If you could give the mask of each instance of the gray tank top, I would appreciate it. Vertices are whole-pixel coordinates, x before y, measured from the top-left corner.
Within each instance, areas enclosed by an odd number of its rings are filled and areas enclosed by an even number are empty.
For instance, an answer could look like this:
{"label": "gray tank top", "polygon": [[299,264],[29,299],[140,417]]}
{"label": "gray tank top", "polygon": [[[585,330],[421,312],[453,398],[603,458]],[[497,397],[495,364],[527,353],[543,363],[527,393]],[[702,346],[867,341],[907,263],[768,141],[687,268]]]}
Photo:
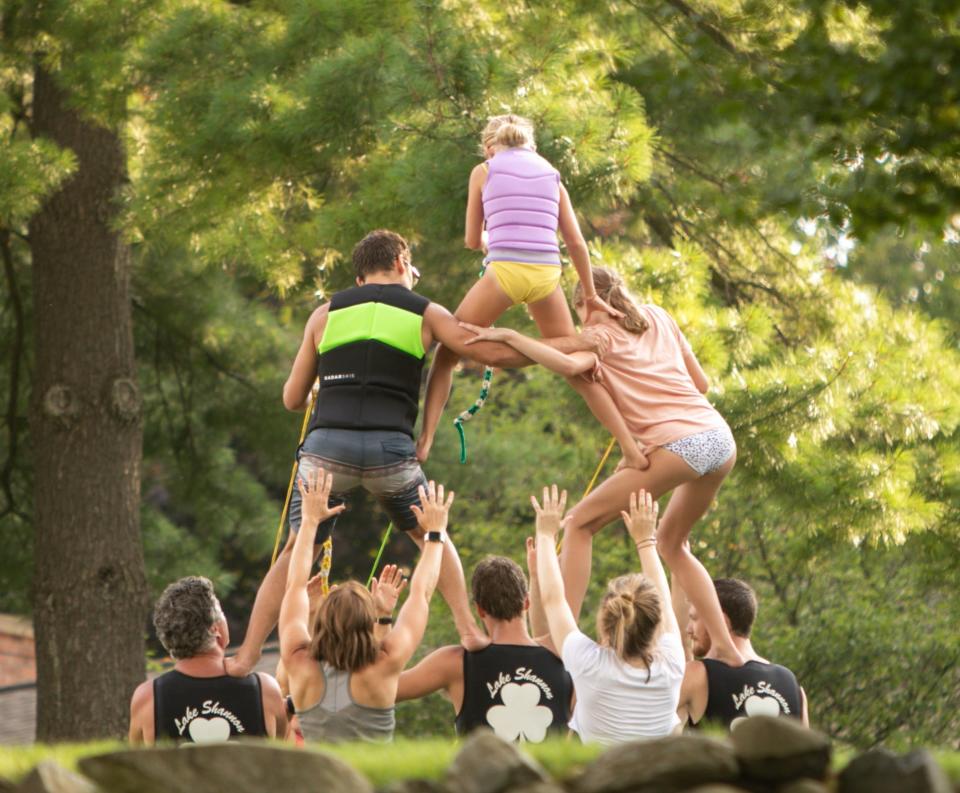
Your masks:
{"label": "gray tank top", "polygon": [[353,701],[349,687],[351,673],[336,669],[323,662],[322,666],[325,682],[325,690],[321,701],[312,707],[297,712],[304,738],[311,741],[336,742],[358,740],[374,742],[388,742],[392,740],[395,727],[395,707],[378,708],[359,705]]}

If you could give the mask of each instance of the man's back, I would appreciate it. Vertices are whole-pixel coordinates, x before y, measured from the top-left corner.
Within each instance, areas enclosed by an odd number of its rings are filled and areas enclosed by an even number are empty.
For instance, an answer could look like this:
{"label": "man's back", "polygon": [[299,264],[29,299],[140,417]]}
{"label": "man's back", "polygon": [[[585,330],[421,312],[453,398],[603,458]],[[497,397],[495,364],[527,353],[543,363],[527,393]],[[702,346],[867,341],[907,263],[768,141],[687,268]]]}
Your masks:
{"label": "man's back", "polygon": [[706,722],[731,727],[740,719],[758,715],[802,717],[802,692],[792,671],[783,666],[754,660],[749,661],[739,668],[731,667],[721,661],[710,659],[702,659],[707,675],[708,694],[706,708],[699,723]]}
{"label": "man's back", "polygon": [[572,682],[560,659],[550,651],[538,645],[492,644],[480,651],[463,653],[463,702],[456,720],[457,734],[464,734],[478,727],[490,727],[503,739],[513,741],[520,739],[534,743],[543,741],[549,731],[566,730],[572,693]]}
{"label": "man's back", "polygon": [[169,740],[199,743],[220,742],[239,737],[267,736],[265,721],[260,678],[256,673],[240,679],[228,676],[208,677],[195,677],[171,670],[153,680],[155,741]]}

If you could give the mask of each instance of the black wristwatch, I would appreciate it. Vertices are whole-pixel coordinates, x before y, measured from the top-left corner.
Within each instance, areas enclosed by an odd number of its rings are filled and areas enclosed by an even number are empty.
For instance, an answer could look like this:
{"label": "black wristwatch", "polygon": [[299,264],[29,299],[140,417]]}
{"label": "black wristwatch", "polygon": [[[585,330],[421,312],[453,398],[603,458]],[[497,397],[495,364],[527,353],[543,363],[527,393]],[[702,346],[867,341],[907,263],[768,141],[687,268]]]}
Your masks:
{"label": "black wristwatch", "polygon": [[443,532],[439,531],[428,531],[425,535],[425,541],[429,542],[433,542],[444,543],[446,540],[446,536]]}
{"label": "black wristwatch", "polygon": [[394,618],[391,616],[378,616],[376,622],[380,625],[394,625]]}

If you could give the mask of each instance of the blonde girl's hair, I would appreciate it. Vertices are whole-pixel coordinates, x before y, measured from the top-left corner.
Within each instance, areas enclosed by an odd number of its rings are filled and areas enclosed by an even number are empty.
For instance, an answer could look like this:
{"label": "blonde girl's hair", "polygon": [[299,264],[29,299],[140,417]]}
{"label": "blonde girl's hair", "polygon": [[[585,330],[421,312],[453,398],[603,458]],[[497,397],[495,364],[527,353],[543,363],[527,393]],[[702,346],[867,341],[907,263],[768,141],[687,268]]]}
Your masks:
{"label": "blonde girl's hair", "polygon": [[535,150],[534,128],[533,124],[529,119],[513,114],[490,117],[482,134],[482,147],[512,148],[517,147],[525,147]]}
{"label": "blonde girl's hair", "polygon": [[349,581],[332,589],[323,601],[317,613],[311,645],[311,653],[316,660],[322,661],[341,671],[355,672],[376,661],[379,645],[374,636],[375,606],[371,593],[356,581]]}
{"label": "blonde girl's hair", "polygon": [[623,661],[641,660],[647,668],[649,681],[650,667],[653,660],[653,643],[662,619],[662,600],[654,584],[642,574],[636,573],[618,577],[610,582],[599,609],[597,620],[598,635]]}
{"label": "blonde girl's hair", "polygon": [[[635,299],[628,289],[622,277],[616,272],[610,269],[602,267],[592,267],[594,283],[598,296],[614,308],[622,312],[624,316],[618,320],[627,331],[641,336],[649,327],[648,323],[641,313]],[[582,284],[577,282],[573,291],[572,301],[575,306],[582,305],[584,301]]]}

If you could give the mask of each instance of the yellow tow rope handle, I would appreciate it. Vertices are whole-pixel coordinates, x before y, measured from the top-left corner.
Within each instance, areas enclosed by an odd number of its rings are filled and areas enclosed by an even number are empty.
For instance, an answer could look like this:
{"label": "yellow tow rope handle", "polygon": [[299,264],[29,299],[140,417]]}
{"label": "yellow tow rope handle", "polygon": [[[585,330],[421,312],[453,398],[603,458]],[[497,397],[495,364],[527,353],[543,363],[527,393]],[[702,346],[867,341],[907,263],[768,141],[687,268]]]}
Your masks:
{"label": "yellow tow rope handle", "polygon": [[[612,437],[596,469],[581,498],[581,501],[591,492],[615,444],[615,438]],[[557,544],[557,553],[559,554],[562,547],[562,537]]]}

